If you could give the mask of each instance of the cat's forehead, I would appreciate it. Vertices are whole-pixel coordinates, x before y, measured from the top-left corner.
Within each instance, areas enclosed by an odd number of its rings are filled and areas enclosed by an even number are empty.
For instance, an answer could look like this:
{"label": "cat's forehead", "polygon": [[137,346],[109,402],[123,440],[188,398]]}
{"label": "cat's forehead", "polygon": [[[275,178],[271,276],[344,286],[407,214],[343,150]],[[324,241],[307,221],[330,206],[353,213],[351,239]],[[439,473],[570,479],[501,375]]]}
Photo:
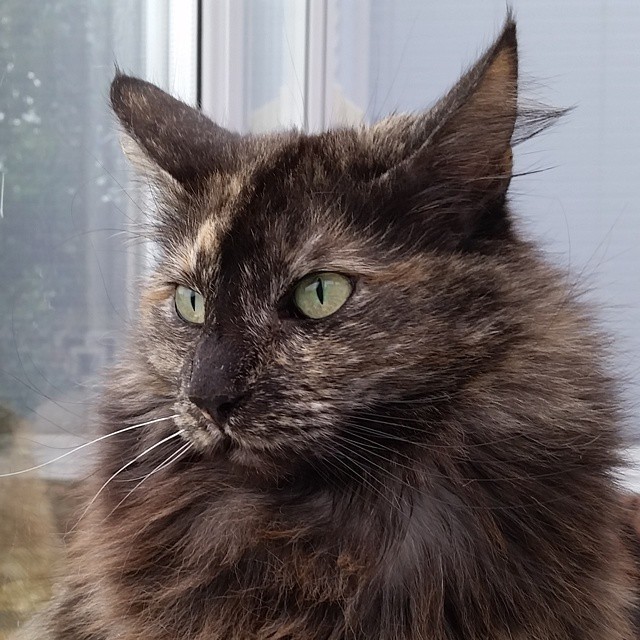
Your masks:
{"label": "cat's forehead", "polygon": [[[309,138],[289,136],[287,140],[277,140],[245,151],[245,157],[237,171],[211,174],[197,196],[178,207],[176,223],[167,246],[164,267],[177,279],[211,282],[222,272],[257,273],[272,272],[276,267],[301,276],[314,268],[326,268],[332,260],[344,265],[355,260],[360,242],[344,219],[344,201],[340,194],[351,188],[346,177],[341,186],[329,177],[335,174],[335,144],[324,146],[322,139],[306,145]],[[337,170],[343,171],[345,159]]]}
{"label": "cat's forehead", "polygon": [[344,219],[344,193],[352,190],[347,171],[348,158],[339,152],[340,141],[335,137],[288,136],[251,146],[246,150],[244,160],[236,171],[211,174],[198,195],[177,213],[187,219],[189,224],[177,224],[173,234],[174,240],[168,248],[173,268],[196,277],[214,278],[223,258],[225,263],[259,261],[263,265],[285,264],[294,269],[298,268],[305,272],[307,265],[325,264],[331,254],[342,256],[343,261],[354,255],[360,242]]}

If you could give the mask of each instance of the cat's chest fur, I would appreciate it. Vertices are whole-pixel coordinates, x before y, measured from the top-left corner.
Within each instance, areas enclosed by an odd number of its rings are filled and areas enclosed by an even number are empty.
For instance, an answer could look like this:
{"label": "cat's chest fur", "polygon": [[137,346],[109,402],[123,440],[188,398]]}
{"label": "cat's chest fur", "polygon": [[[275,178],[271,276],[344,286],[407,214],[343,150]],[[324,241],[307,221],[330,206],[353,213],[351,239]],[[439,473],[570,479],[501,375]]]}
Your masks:
{"label": "cat's chest fur", "polygon": [[[143,524],[124,515],[111,544],[121,549],[114,557],[127,556],[127,566],[113,564],[105,576],[107,619],[127,603],[131,618],[126,625],[147,629],[150,617],[165,621],[156,629],[161,639],[168,619],[177,625],[168,630],[167,638],[182,634],[191,638],[333,638],[362,637],[346,635],[348,624],[378,629],[385,618],[398,618],[395,603],[385,614],[381,610],[392,591],[406,589],[399,583],[406,579],[418,586],[425,581],[415,559],[421,548],[408,503],[389,503],[389,521],[373,503],[368,517],[359,496],[336,496],[326,491],[302,498],[228,489],[212,480],[207,493],[206,509],[197,496],[176,498],[184,507],[163,517],[161,504],[157,504],[157,517]],[[389,637],[398,638],[398,619],[386,621],[396,630]],[[413,597],[406,591],[401,598],[409,604]],[[152,507],[154,496],[146,496],[147,508]],[[400,581],[399,564],[405,565]]]}
{"label": "cat's chest fur", "polygon": [[[537,560],[522,554],[522,544],[510,539],[501,522],[485,510],[469,508],[446,484],[426,478],[434,470],[425,469],[425,479],[408,490],[405,479],[398,475],[397,484],[358,493],[324,491],[305,496],[270,494],[224,486],[229,474],[212,474],[206,484],[168,478],[162,492],[140,495],[103,534],[100,547],[113,553],[88,567],[91,580],[103,585],[99,592],[89,593],[82,606],[102,617],[96,627],[118,629],[112,637],[121,640],[190,638],[196,640],[233,639],[346,640],[438,640],[523,638],[539,640],[570,637],[559,625],[556,636],[551,636],[553,594],[544,599],[542,593],[564,590],[566,577],[550,578],[547,585],[536,584],[539,575],[529,566]],[[532,609],[519,621],[519,612],[528,602]],[[144,502],[147,519],[134,517]],[[601,637],[585,630],[582,639]],[[170,506],[162,496],[173,495]]]}

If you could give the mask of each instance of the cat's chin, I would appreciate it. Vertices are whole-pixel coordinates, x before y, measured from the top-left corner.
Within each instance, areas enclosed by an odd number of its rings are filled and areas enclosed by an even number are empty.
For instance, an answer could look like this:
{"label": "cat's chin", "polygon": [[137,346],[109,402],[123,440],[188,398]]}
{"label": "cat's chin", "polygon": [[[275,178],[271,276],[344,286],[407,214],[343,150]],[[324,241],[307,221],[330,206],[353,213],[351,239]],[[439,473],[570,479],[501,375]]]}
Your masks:
{"label": "cat's chin", "polygon": [[201,428],[184,430],[181,436],[205,457],[237,468],[247,480],[252,477],[261,483],[266,479],[272,482],[291,474],[298,465],[293,457],[277,449],[272,449],[253,443],[242,441],[221,431],[214,424],[205,430]]}

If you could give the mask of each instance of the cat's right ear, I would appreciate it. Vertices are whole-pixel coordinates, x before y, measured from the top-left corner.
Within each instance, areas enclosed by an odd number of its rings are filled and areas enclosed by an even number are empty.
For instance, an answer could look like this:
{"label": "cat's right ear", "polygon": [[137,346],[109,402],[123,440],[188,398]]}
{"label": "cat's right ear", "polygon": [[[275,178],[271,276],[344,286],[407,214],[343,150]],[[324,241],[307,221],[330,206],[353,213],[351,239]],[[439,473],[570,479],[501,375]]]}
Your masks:
{"label": "cat's right ear", "polygon": [[126,154],[141,174],[155,181],[174,181],[187,190],[196,189],[199,183],[212,173],[228,171],[233,161],[240,136],[217,125],[196,109],[171,96],[154,85],[140,79],[118,73],[112,83],[110,96],[113,109],[127,136],[122,144]]}

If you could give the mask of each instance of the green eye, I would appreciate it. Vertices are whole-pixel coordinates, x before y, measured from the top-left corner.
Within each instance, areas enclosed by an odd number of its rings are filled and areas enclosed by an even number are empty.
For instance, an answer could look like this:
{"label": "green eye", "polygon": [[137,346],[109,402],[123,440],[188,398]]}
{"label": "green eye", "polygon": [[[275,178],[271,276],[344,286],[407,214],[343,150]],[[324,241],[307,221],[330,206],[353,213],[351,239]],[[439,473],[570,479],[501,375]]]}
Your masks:
{"label": "green eye", "polygon": [[305,276],[298,284],[294,293],[294,302],[301,313],[310,318],[317,319],[329,316],[342,307],[349,297],[353,288],[350,280],[341,274],[330,272],[322,272]]}
{"label": "green eye", "polygon": [[195,324],[204,324],[205,309],[203,296],[196,291],[181,285],[177,285],[175,292],[175,305],[178,315],[187,322]]}

